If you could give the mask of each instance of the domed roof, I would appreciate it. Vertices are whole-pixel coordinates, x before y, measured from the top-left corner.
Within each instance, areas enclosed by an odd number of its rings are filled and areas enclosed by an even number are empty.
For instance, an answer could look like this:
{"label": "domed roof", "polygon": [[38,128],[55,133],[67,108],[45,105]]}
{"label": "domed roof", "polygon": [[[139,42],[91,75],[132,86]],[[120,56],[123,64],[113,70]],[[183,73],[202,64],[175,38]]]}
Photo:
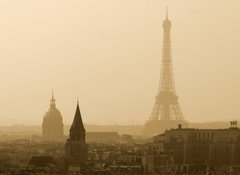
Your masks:
{"label": "domed roof", "polygon": [[58,122],[62,123],[62,116],[60,112],[56,107],[55,100],[55,99],[52,95],[52,99],[50,101],[50,107],[46,113],[45,114],[43,119],[43,123],[48,122],[46,123],[50,122],[51,123]]}
{"label": "domed roof", "polygon": [[61,121],[62,123],[62,117],[60,111],[56,108],[52,108],[50,107],[48,111],[45,113],[44,117],[43,121],[44,119],[44,122],[51,121],[51,120],[56,121],[54,122]]}
{"label": "domed roof", "polygon": [[62,140],[64,135],[63,132],[64,131],[63,126],[64,126],[63,123],[62,116],[60,112],[56,107],[55,100],[54,96],[52,94],[52,98],[50,100],[50,107],[46,113],[45,114],[43,118],[42,129],[42,135],[44,140]]}

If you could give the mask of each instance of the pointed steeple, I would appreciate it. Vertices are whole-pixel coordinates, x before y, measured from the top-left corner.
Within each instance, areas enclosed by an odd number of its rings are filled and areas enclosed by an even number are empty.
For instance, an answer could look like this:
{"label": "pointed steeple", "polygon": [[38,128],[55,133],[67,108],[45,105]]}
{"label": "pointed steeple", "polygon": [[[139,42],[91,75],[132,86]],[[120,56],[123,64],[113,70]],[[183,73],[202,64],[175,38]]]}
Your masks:
{"label": "pointed steeple", "polygon": [[79,102],[77,99],[77,105],[75,114],[72,125],[71,125],[69,137],[66,142],[65,147],[66,155],[73,159],[75,163],[80,163],[80,165],[84,165],[87,159],[87,148],[85,136],[86,134],[85,129],[83,124],[79,106]]}
{"label": "pointed steeple", "polygon": [[70,133],[72,131],[84,131],[85,133],[85,129],[83,124],[81,115],[79,105],[79,101],[77,101],[77,105],[75,114],[74,119],[72,125],[70,129]]}

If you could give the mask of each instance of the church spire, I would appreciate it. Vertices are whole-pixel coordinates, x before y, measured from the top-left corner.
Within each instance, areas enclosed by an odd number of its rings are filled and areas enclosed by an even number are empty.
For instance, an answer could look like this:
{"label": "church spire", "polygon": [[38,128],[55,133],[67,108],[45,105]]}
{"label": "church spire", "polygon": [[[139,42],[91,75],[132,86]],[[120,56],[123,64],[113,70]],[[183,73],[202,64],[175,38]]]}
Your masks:
{"label": "church spire", "polygon": [[83,132],[81,131],[85,132],[85,130],[82,120],[80,109],[79,104],[79,100],[77,100],[77,105],[75,114],[74,119],[72,125],[70,129],[70,133],[72,131],[78,131]]}
{"label": "church spire", "polygon": [[67,139],[65,146],[66,155],[68,156],[77,163],[80,163],[81,167],[83,165],[85,165],[87,158],[87,148],[85,136],[86,132],[83,124],[79,106],[79,102],[77,99],[77,105],[75,115],[70,130],[69,139]]}

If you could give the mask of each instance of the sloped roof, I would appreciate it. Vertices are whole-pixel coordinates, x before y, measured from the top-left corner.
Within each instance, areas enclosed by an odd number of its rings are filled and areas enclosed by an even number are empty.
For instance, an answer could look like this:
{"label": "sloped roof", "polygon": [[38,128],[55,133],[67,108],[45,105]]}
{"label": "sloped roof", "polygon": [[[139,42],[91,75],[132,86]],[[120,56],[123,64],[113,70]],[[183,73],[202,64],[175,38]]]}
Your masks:
{"label": "sloped roof", "polygon": [[85,131],[84,125],[83,124],[81,115],[79,105],[78,103],[77,106],[73,122],[71,126],[70,131],[76,130],[74,131]]}

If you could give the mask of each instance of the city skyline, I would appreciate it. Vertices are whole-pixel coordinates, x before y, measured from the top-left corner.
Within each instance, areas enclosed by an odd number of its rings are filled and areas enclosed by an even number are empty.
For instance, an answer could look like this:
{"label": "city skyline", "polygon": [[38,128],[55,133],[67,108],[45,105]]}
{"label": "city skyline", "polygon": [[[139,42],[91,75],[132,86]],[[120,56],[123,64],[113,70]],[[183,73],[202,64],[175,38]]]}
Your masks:
{"label": "city skyline", "polygon": [[[156,94],[161,66],[162,42],[162,22],[165,18],[165,7],[169,6],[169,17],[172,22],[172,49],[174,65],[174,73],[179,99],[184,112],[184,116],[188,121],[199,122],[223,120],[240,120],[240,114],[238,100],[240,96],[240,81],[238,77],[240,63],[238,46],[240,41],[238,15],[239,2],[235,0],[230,3],[222,1],[213,1],[189,2],[185,0],[180,3],[176,1],[153,1],[111,2],[106,0],[102,1],[80,2],[74,1],[70,3],[59,1],[57,5],[52,2],[43,1],[41,2],[19,1],[9,2],[2,0],[0,4],[1,45],[0,60],[1,87],[0,96],[0,125],[23,124],[41,124],[44,114],[48,108],[52,89],[54,89],[57,108],[61,111],[64,124],[71,124],[77,97],[79,98],[81,109],[85,123],[103,124],[144,124],[151,112],[154,98]],[[77,10],[81,7],[81,11]]]}

